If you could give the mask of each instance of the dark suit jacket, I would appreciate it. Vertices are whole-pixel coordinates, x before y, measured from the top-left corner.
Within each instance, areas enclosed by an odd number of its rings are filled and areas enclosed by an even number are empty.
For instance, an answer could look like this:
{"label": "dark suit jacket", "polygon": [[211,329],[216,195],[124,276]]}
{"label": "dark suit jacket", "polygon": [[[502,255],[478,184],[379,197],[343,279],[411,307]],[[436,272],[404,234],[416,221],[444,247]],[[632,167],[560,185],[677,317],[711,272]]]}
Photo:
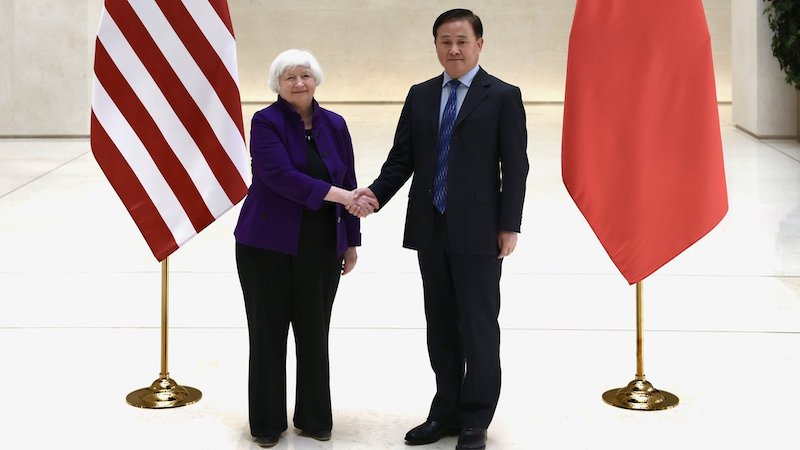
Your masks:
{"label": "dark suit jacket", "polygon": [[[305,208],[316,210],[321,206],[332,184],[309,176],[304,173],[306,165],[306,140],[304,124],[299,114],[282,98],[278,97],[277,101],[270,106],[254,114],[251,127],[250,149],[252,161],[253,181],[241,210],[238,222],[234,232],[237,242],[247,245],[294,255],[297,251],[302,214]],[[348,189],[356,188],[353,149],[350,134],[342,116],[320,107],[314,100],[313,122],[315,142],[334,185]],[[337,223],[331,225],[337,227],[337,254],[341,256],[349,246],[359,246],[361,241],[359,220],[345,211],[341,205],[336,204]]]}
{"label": "dark suit jacket", "polygon": [[[465,254],[498,254],[497,235],[499,231],[520,231],[528,168],[526,119],[519,89],[502,81],[480,69],[473,80],[457,117],[449,150],[447,216],[448,235],[454,252]],[[441,75],[411,88],[404,104],[391,150],[379,176],[370,187],[383,207],[412,175],[403,246],[414,249],[424,248],[432,237],[434,221],[432,193],[437,147],[439,114],[443,79]]]}

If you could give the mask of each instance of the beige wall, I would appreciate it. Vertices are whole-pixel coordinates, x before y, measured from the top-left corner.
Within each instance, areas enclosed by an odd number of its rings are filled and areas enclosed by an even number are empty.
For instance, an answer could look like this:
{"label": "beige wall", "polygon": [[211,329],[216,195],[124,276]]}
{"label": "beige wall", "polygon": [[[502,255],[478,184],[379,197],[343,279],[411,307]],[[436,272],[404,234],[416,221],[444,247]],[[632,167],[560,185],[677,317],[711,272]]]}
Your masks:
{"label": "beige wall", "polygon": [[[426,0],[315,0],[300,2],[281,2],[273,0],[229,0],[238,43],[240,80],[243,102],[271,102],[274,96],[266,85],[266,73],[269,63],[278,52],[291,47],[308,48],[318,57],[326,73],[326,83],[316,92],[320,101],[377,102],[402,101],[410,85],[437,74],[441,70],[434,54],[431,31],[432,22],[441,11],[454,7],[469,7],[483,18],[486,41],[480,63],[489,71],[522,88],[524,99],[529,102],[557,102],[562,101],[568,37],[575,0],[430,1]],[[94,38],[102,0],[0,0],[0,136],[27,135],[84,135],[88,133],[88,124]],[[731,101],[731,11],[730,0],[704,0],[713,43],[719,101]]]}
{"label": "beige wall", "polygon": [[13,16],[14,18],[14,7],[13,0],[0,0],[0,130],[8,130],[12,129],[13,119],[13,102],[12,91],[13,69],[14,27]]}
{"label": "beige wall", "polygon": [[320,7],[313,10],[288,9],[280,2],[251,0],[237,4],[233,11],[238,30],[242,82],[246,101],[261,101],[274,98],[264,83],[266,69],[274,55],[287,47],[296,46],[309,49],[316,54],[328,76],[327,85],[319,89],[317,95],[321,100],[340,101],[358,100],[373,101],[402,101],[410,85],[442,72],[433,49],[432,23],[439,13],[452,7],[463,6],[471,9],[481,16],[484,23],[485,44],[480,63],[489,71],[521,87],[526,101],[559,101],[563,99],[563,79],[570,22],[575,0],[551,0],[461,1],[431,2],[427,0],[319,2]]}
{"label": "beige wall", "polygon": [[88,130],[88,87],[86,81],[90,75],[90,66],[86,25],[89,1],[40,0],[28,1],[1,0],[0,5],[0,66],[0,115],[0,135],[44,135],[85,134]]}
{"label": "beige wall", "polygon": [[[483,19],[485,44],[481,57],[481,66],[509,82],[521,86],[525,102],[563,102],[568,40],[575,0],[510,0],[492,1],[366,0],[297,2],[293,5],[269,0],[231,1],[234,22],[237,28],[243,101],[271,101],[274,96],[265,83],[266,71],[273,57],[282,50],[293,46],[311,50],[319,59],[328,76],[325,86],[316,91],[320,101],[402,101],[410,85],[441,72],[433,49],[432,24],[438,14],[449,8],[464,7],[471,9]],[[720,101],[730,101],[730,0],[704,0],[714,51]]]}
{"label": "beige wall", "polygon": [[732,96],[735,101],[732,110],[733,121],[740,128],[758,137],[783,137],[796,136],[798,130],[797,115],[798,104],[796,90],[784,81],[784,75],[771,49],[772,32],[764,13],[765,3],[761,1],[743,0],[732,0],[732,28],[735,32],[731,47],[737,52],[732,65]]}

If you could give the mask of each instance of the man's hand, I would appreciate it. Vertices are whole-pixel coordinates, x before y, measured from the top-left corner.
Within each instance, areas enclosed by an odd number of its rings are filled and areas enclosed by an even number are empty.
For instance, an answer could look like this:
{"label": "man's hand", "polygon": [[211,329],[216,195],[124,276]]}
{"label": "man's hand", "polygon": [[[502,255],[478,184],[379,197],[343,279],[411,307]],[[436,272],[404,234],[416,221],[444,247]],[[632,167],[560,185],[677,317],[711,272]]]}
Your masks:
{"label": "man's hand", "polygon": [[368,188],[358,188],[353,191],[353,202],[345,207],[348,212],[356,216],[361,218],[365,217],[379,208],[379,203],[373,192]]}
{"label": "man's hand", "polygon": [[514,250],[516,246],[518,233],[509,231],[499,231],[497,238],[498,248],[499,250],[498,259],[501,259],[510,255]]}

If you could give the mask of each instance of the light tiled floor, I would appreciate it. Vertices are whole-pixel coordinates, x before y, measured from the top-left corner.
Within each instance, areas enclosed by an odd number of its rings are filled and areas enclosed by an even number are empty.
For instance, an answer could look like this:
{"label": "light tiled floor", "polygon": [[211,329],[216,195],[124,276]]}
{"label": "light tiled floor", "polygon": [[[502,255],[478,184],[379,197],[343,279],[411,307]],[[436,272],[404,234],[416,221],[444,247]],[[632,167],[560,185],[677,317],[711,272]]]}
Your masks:
{"label": "light tiled floor", "polygon": [[[659,412],[631,412],[604,405],[600,394],[631,381],[635,372],[634,291],[616,271],[564,189],[560,179],[561,106],[528,105],[531,169],[523,230],[516,253],[504,263],[502,312],[504,387],[495,420],[490,430],[488,449],[730,449],[797,449],[796,435],[800,349],[800,144],[789,140],[760,141],[736,129],[730,122],[730,106],[720,107],[731,209],[720,226],[645,282],[645,366],[649,381],[680,396],[678,408]],[[204,398],[195,405],[169,410],[141,410],[125,404],[126,393],[150,384],[159,372],[160,268],[93,159],[86,139],[66,140],[0,140],[0,384],[0,449],[80,448],[85,449],[254,449],[247,426],[246,395],[247,335],[242,301],[234,266],[232,231],[239,209],[231,211],[170,258],[170,373],[179,383],[202,389]],[[278,449],[404,449],[403,433],[424,419],[434,384],[425,349],[421,290],[415,254],[400,247],[405,206],[402,192],[382,212],[363,221],[364,242],[356,271],[343,279],[335,305],[331,336],[334,430],[331,442],[319,443],[287,432]],[[347,118],[356,148],[359,179],[366,184],[374,178],[390,144],[399,105],[327,105]],[[455,437],[423,448],[453,449]],[[293,397],[292,366],[290,362],[289,413]]]}

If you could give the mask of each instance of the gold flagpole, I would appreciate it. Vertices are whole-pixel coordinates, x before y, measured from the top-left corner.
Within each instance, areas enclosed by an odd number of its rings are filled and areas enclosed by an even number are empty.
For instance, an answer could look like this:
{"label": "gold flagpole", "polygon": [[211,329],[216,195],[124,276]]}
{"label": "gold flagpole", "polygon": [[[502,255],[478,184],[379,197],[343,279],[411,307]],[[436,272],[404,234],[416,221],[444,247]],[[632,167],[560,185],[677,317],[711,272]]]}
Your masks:
{"label": "gold flagpole", "polygon": [[637,325],[636,342],[637,370],[635,378],[626,387],[609,390],[603,394],[603,400],[610,405],[626,409],[647,411],[668,409],[676,406],[679,402],[678,397],[666,391],[660,391],[655,389],[650,382],[646,381],[644,371],[643,344],[643,281],[638,281],[636,285],[636,317]]}
{"label": "gold flagpole", "polygon": [[162,260],[162,278],[161,297],[162,301],[161,318],[161,367],[160,378],[156,380],[148,387],[131,392],[126,398],[127,403],[135,407],[156,409],[178,407],[193,404],[200,400],[202,393],[197,389],[187,386],[181,386],[169,377],[168,366],[168,348],[167,344],[168,332],[168,275],[169,271],[168,258]]}

